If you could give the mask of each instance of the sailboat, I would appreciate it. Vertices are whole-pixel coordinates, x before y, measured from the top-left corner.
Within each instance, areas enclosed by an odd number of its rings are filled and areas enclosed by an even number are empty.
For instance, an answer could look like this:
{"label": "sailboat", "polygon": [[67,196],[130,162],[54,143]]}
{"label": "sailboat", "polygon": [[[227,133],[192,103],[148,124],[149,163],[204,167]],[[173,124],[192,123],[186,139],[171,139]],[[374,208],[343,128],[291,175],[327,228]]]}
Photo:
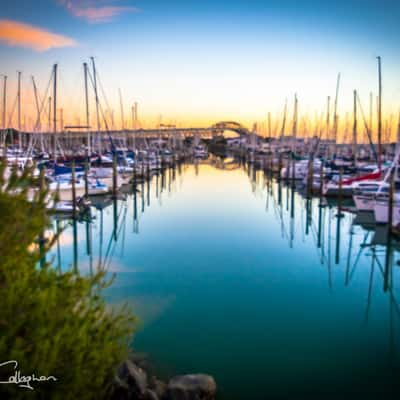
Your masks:
{"label": "sailboat", "polygon": [[396,154],[394,159],[392,165],[387,172],[385,177],[375,196],[374,200],[371,200],[375,217],[376,223],[380,224],[389,222],[389,205],[390,187],[392,175],[393,173],[394,192],[393,194],[392,225],[396,227],[400,224],[400,144],[397,142]]}
{"label": "sailboat", "polygon": [[342,178],[342,182],[340,182],[340,178],[337,176],[329,182],[324,185],[323,190],[323,194],[328,197],[337,197],[340,195],[344,197],[352,197],[355,189],[363,182],[369,182],[377,180],[381,177],[381,170],[376,170],[376,171],[358,176],[354,177],[344,175]]}
{"label": "sailboat", "polygon": [[[383,195],[377,196],[374,207],[374,212],[375,220],[377,224],[387,224],[389,220],[389,200],[387,194]],[[393,202],[392,215],[392,226],[396,227],[400,226],[400,191],[394,194]]]}
{"label": "sailboat", "polygon": [[88,195],[91,196],[95,196],[102,195],[106,194],[110,192],[110,190],[109,186],[102,182],[98,179],[92,179],[88,180]]}
{"label": "sailboat", "polygon": [[[336,181],[327,183],[324,187],[323,191],[325,196],[338,196],[351,197],[355,195],[354,199],[361,209],[365,209],[368,210],[371,206],[366,200],[371,192],[373,194],[380,186],[378,182],[382,176],[381,153],[381,98],[381,58],[378,57],[379,86],[378,119],[378,154],[376,158],[377,164],[377,169],[371,172],[354,177],[351,177],[340,182]],[[357,159],[356,155],[357,135],[357,102],[358,98],[357,91],[354,91],[354,116],[353,139],[354,151],[353,149],[354,166],[355,168]],[[370,141],[372,149],[373,147],[370,132],[371,128],[366,125],[367,131]],[[374,155],[376,153],[373,148]]]}
{"label": "sailboat", "polygon": [[374,212],[375,199],[378,192],[388,190],[389,184],[384,180],[382,181],[377,181],[371,180],[359,182],[354,186],[353,198],[356,208],[358,212]]}
{"label": "sailboat", "polygon": [[[396,148],[394,157],[391,165],[388,169],[382,181],[378,182],[365,182],[365,187],[359,187],[356,191],[353,197],[355,203],[358,211],[367,211],[374,212],[377,223],[388,223],[388,201],[390,186],[391,175],[394,174],[394,183],[395,187],[394,200],[394,208],[396,209],[396,199],[399,195],[396,192],[400,190],[400,178],[399,174],[400,172],[399,168],[400,158],[400,113],[399,118],[398,127]],[[393,214],[394,218],[396,215],[396,211]]]}

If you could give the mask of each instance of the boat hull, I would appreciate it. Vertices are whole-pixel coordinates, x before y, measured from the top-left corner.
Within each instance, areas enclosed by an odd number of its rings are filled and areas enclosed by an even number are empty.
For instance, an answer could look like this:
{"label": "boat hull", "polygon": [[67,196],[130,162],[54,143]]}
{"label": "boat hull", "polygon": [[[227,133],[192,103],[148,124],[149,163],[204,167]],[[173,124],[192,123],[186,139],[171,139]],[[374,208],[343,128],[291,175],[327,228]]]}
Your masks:
{"label": "boat hull", "polygon": [[329,185],[329,184],[324,187],[323,192],[324,196],[329,197],[352,197],[353,195],[353,187],[350,185],[343,185],[342,188],[339,188],[339,185]]}
{"label": "boat hull", "polygon": [[364,212],[374,212],[375,201],[374,197],[363,195],[354,195],[353,198],[355,204],[357,209],[357,211]]}
{"label": "boat hull", "polygon": [[[374,211],[375,219],[377,224],[387,224],[389,219],[389,205],[387,201],[377,201],[374,207]],[[400,224],[400,203],[396,202],[393,206],[392,223],[393,226],[398,227]]]}

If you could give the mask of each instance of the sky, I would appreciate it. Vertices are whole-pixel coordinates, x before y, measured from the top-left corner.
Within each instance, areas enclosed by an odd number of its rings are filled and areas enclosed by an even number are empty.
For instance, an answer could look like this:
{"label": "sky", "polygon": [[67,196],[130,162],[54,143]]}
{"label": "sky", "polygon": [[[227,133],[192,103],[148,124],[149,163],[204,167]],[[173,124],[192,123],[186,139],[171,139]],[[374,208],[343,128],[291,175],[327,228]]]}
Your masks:
{"label": "sky", "polygon": [[[352,110],[353,90],[358,90],[364,110],[368,115],[370,91],[375,101],[378,91],[377,56],[382,56],[383,92],[383,107],[386,116],[397,115],[400,105],[400,54],[398,47],[400,36],[400,2],[388,0],[338,0],[334,2],[303,0],[226,1],[222,0],[185,1],[133,0],[3,0],[0,9],[0,74],[8,75],[7,120],[16,125],[16,111],[9,119],[16,96],[17,71],[22,71],[22,114],[28,128],[36,116],[31,76],[35,77],[40,96],[44,97],[53,64],[58,63],[58,108],[63,110],[63,124],[83,123],[85,106],[83,64],[94,56],[100,80],[106,96],[100,95],[105,109],[105,97],[114,114],[115,125],[121,125],[119,89],[122,97],[125,126],[130,126],[131,106],[138,101],[138,114],[142,126],[153,126],[159,123],[175,123],[181,126],[208,126],[219,121],[228,120],[239,121],[250,128],[254,122],[265,121],[269,111],[275,121],[282,117],[285,100],[288,99],[288,112],[292,114],[294,94],[298,95],[300,115],[314,121],[326,108],[327,96],[335,97],[337,74],[341,74],[338,109],[341,122]],[[90,114],[94,118],[94,94],[90,87]]]}

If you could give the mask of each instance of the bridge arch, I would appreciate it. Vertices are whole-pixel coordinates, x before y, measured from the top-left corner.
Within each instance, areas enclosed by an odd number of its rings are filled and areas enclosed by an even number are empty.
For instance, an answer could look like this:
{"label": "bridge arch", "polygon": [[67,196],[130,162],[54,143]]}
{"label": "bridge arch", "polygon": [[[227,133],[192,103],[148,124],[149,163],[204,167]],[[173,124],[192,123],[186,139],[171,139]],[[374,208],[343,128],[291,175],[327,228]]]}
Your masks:
{"label": "bridge arch", "polygon": [[234,132],[240,136],[249,136],[251,133],[248,129],[239,123],[232,121],[221,121],[211,126],[211,129],[215,135],[221,133],[226,130]]}

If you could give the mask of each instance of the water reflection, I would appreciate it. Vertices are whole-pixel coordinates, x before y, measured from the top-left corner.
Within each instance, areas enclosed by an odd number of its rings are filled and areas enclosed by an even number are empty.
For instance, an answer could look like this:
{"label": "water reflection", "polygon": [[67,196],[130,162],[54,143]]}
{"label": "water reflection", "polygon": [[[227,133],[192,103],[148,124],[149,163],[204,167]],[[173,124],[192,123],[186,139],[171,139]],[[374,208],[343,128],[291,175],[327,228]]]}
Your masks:
{"label": "water reflection", "polygon": [[[354,370],[364,380],[360,386],[374,394],[375,385],[386,391],[387,379],[399,365],[400,294],[396,285],[398,275],[399,243],[389,235],[385,227],[375,226],[366,214],[355,215],[351,203],[326,201],[323,197],[313,197],[291,180],[275,178],[271,172],[259,170],[241,160],[211,157],[163,170],[148,181],[143,180],[127,187],[115,199],[111,196],[93,198],[91,214],[83,221],[54,220],[54,232],[66,227],[53,251],[58,269],[79,268],[81,273],[91,273],[96,267],[117,273],[116,281],[106,294],[111,302],[129,301],[142,319],[142,327],[135,339],[135,348],[149,353],[163,374],[206,371],[216,376],[224,399],[260,398],[260,393],[288,396],[305,394],[312,378],[315,390],[345,390],[352,382]],[[376,369],[384,376],[371,381],[365,380]]]}

